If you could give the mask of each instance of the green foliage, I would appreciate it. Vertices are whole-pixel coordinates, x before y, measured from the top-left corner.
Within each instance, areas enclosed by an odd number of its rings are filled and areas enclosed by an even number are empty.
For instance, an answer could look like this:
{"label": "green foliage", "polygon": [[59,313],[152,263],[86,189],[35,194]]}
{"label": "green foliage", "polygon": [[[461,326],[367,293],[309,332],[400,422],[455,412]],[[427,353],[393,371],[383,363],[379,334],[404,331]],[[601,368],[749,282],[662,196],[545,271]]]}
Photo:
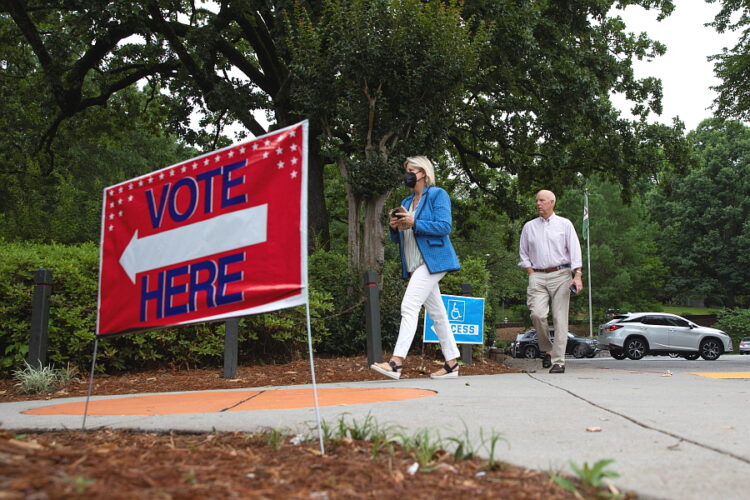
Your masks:
{"label": "green foliage", "polygon": [[[601,318],[606,309],[615,308],[622,311],[651,310],[656,306],[654,299],[661,290],[666,274],[666,269],[662,263],[656,241],[658,237],[658,227],[649,221],[645,205],[640,196],[633,197],[629,203],[623,203],[620,186],[594,178],[588,182],[590,225],[591,276],[588,276],[586,241],[580,237],[583,211],[583,192],[579,189],[572,189],[559,196],[555,211],[560,215],[569,218],[577,228],[583,256],[584,287],[592,286],[593,318]],[[571,298],[571,311],[585,313],[588,308],[588,295],[585,291]]]}
{"label": "green foliage", "polygon": [[328,333],[325,337],[320,339],[319,352],[336,355],[347,355],[360,354],[365,351],[366,341],[364,307],[363,278],[351,270],[345,255],[318,249],[309,258],[309,278],[311,287],[329,294],[331,307],[326,317],[313,322],[315,328],[324,328]]}
{"label": "green foliage", "polygon": [[434,434],[430,429],[423,428],[410,435],[399,432],[395,437],[406,453],[412,454],[419,465],[421,470],[426,471],[432,470],[431,463],[435,457],[438,451],[443,449],[444,445],[442,440],[438,434]]}
{"label": "green foliage", "polygon": [[706,304],[730,307],[750,305],[750,194],[750,128],[739,122],[711,119],[703,121],[688,137],[694,145],[697,164],[685,175],[662,175],[658,188],[650,198],[650,213],[660,228],[658,239],[662,257],[670,271],[664,287],[665,297],[674,299],[705,298]]}
{"label": "green foliage", "polygon": [[717,315],[717,322],[712,326],[725,332],[731,337],[733,346],[737,349],[738,344],[743,337],[750,336],[750,309],[730,309],[720,311]]}
{"label": "green foliage", "polygon": [[24,394],[51,394],[63,388],[76,379],[77,369],[69,367],[62,369],[56,369],[52,365],[35,367],[25,363],[25,368],[21,370],[17,370],[13,372],[13,377],[18,383],[16,384]]}
{"label": "green foliage", "polygon": [[[644,119],[652,112],[661,113],[662,83],[654,78],[637,78],[632,67],[633,61],[662,55],[667,48],[642,34],[629,32],[621,18],[611,15],[618,2],[608,0],[594,2],[502,1],[473,0],[465,2],[464,14],[492,23],[491,43],[483,53],[482,67],[488,72],[475,82],[456,119],[451,122],[450,138],[455,177],[489,199],[500,209],[515,217],[520,212],[516,192],[532,192],[541,187],[558,191],[575,184],[577,172],[588,176],[597,172],[622,185],[628,197],[638,176],[682,163],[689,150],[683,136],[683,125],[677,121],[672,127],[650,123]],[[636,120],[623,119],[610,100],[611,94],[620,94],[630,101]],[[660,11],[662,17],[670,14],[674,7],[673,1],[636,1],[626,3]]]}
{"label": "green foliage", "polygon": [[750,101],[748,97],[748,87],[747,68],[750,61],[750,48],[748,35],[749,31],[750,11],[746,2],[739,0],[712,0],[721,5],[721,9],[716,16],[712,25],[720,34],[729,31],[737,31],[742,34],[738,36],[738,42],[734,47],[726,48],[719,54],[712,56],[714,63],[714,72],[721,82],[716,88],[719,96],[715,100],[717,116],[736,118],[745,121],[750,117]]}
{"label": "green foliage", "polygon": [[111,99],[109,107],[92,110],[82,114],[74,121],[67,122],[58,130],[57,139],[61,144],[55,156],[55,169],[50,172],[45,162],[30,151],[22,163],[22,170],[11,172],[0,172],[0,238],[7,240],[28,240],[64,243],[98,241],[101,226],[102,192],[104,187],[174,163],[194,155],[196,151],[186,147],[165,132],[163,124],[155,125],[152,121],[160,119],[159,108],[155,111],[147,106],[147,95],[131,88]]}
{"label": "green foliage", "polygon": [[[589,490],[596,490],[606,485],[604,480],[610,478],[615,479],[620,477],[619,473],[606,468],[615,461],[611,459],[603,459],[598,461],[592,467],[585,461],[582,466],[578,466],[575,462],[569,460],[569,465],[574,472],[584,489]],[[552,479],[555,483],[571,492],[578,493],[576,486],[573,482],[559,475],[554,475]],[[622,495],[606,493],[601,493],[596,496],[610,498],[618,498]]]}
{"label": "green foliage", "polygon": [[[59,366],[69,364],[85,372],[90,365],[95,337],[98,272],[98,249],[90,244],[71,246],[0,242],[0,333],[0,375],[9,374],[24,363],[28,348],[34,270],[42,268],[53,270],[53,277],[50,304],[48,359]],[[184,326],[131,335],[101,339],[97,356],[97,368],[101,371],[133,370],[159,366],[215,366],[220,364],[223,354],[224,322],[216,322]],[[307,351],[306,309],[302,306],[243,318],[240,322],[239,354],[241,362],[270,362],[294,358]],[[333,310],[331,294],[314,288],[309,291],[314,347],[327,338],[328,330],[321,316]]]}

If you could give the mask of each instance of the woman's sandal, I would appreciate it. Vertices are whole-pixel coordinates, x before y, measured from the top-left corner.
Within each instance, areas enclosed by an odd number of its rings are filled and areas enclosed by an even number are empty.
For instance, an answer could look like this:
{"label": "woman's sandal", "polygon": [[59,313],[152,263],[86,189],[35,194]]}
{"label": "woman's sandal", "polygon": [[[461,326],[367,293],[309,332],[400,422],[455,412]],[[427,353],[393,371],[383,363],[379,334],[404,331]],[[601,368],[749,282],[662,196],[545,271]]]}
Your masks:
{"label": "woman's sandal", "polygon": [[386,363],[376,363],[371,365],[370,368],[375,371],[390,378],[395,379],[399,379],[401,375],[402,365],[398,365],[393,361],[389,361],[387,364],[388,368],[385,368],[381,365],[386,365]]}
{"label": "woman's sandal", "polygon": [[440,371],[434,373],[430,375],[430,379],[437,379],[454,378],[458,377],[458,362],[451,366],[447,362],[443,365],[442,369],[445,373],[440,374]]}

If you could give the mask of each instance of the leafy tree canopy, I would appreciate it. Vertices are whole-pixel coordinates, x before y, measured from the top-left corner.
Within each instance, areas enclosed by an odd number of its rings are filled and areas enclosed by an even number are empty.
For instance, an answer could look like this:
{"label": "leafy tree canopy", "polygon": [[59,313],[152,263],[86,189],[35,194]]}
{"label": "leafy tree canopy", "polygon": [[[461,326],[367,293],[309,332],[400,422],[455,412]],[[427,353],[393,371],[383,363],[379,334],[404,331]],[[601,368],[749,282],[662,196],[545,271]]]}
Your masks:
{"label": "leafy tree canopy", "polygon": [[659,240],[664,261],[670,269],[670,276],[665,285],[665,292],[673,298],[706,297],[710,303],[729,306],[746,303],[750,294],[750,278],[746,270],[750,264],[750,138],[750,129],[739,122],[711,119],[703,121],[688,137],[694,145],[698,164],[686,175],[664,175],[659,187],[650,200],[652,216],[661,228]]}

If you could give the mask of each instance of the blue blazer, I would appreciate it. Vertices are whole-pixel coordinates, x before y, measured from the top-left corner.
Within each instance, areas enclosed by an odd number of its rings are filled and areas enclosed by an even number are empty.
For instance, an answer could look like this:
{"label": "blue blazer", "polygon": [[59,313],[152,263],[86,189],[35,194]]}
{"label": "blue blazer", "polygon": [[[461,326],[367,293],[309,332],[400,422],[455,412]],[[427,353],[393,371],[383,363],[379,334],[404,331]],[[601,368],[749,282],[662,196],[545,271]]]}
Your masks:
{"label": "blue blazer", "polygon": [[[433,186],[429,186],[424,189],[420,203],[414,217],[416,222],[412,228],[415,239],[423,259],[430,273],[454,271],[461,269],[457,256],[448,236],[452,229],[451,202],[447,192],[441,188]],[[391,228],[390,235],[392,241],[399,244],[403,278],[409,277],[404,256],[402,233]],[[400,203],[408,209],[415,194],[413,193]]]}

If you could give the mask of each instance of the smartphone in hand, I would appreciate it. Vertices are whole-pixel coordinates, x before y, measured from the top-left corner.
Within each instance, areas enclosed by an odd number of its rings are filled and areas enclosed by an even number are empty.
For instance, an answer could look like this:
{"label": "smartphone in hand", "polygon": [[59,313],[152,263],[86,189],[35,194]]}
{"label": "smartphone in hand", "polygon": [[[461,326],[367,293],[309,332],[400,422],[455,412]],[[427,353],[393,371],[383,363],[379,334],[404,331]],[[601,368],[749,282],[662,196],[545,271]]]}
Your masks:
{"label": "smartphone in hand", "polygon": [[401,208],[399,207],[400,208],[395,208],[390,211],[390,217],[393,218],[402,218],[406,215],[402,213],[400,213]]}
{"label": "smartphone in hand", "polygon": [[576,293],[577,293],[577,289],[575,284],[571,284],[570,287],[569,286],[571,292]]}

